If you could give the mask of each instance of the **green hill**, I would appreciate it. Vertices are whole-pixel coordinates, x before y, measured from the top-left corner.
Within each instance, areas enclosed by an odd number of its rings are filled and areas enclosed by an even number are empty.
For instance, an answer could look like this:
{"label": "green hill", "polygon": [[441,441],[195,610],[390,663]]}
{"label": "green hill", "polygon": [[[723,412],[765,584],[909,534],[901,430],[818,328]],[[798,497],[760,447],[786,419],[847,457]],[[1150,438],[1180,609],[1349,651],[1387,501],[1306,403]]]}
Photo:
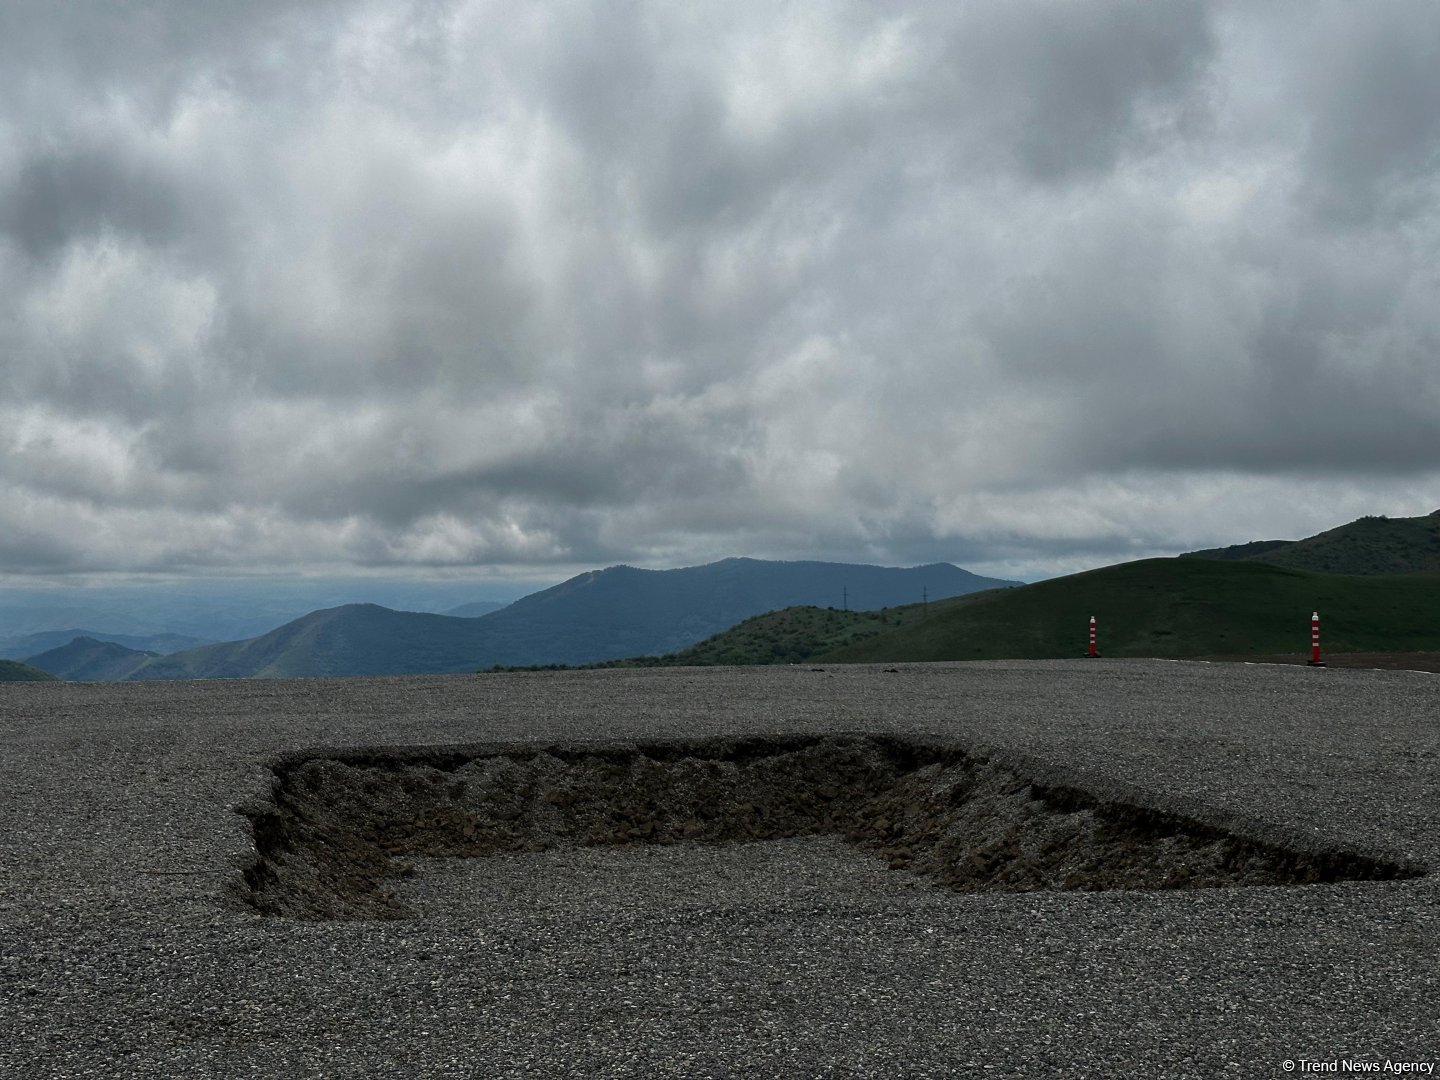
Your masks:
{"label": "green hill", "polygon": [[55,675],[18,661],[6,659],[0,659],[0,682],[39,682],[60,681]]}
{"label": "green hill", "polygon": [[1101,654],[1112,657],[1176,657],[1210,655],[1256,655],[1303,651],[1308,647],[1310,614],[1318,609],[1322,616],[1323,647],[1330,651],[1387,651],[1440,649],[1440,575],[1346,576],[1313,573],[1249,561],[1218,561],[1182,558],[1141,560],[1012,589],[994,591],[932,604],[929,616],[873,638],[826,651],[810,659],[875,662],[1068,657],[1085,653],[1089,616],[1097,617]]}
{"label": "green hill", "polygon": [[804,662],[814,655],[878,636],[921,617],[922,604],[874,611],[852,611],[811,606],[791,607],[752,617],[687,649],[658,656],[640,656],[585,665],[597,667],[755,665]]}
{"label": "green hill", "polygon": [[1295,541],[1261,541],[1188,553],[1181,558],[1232,561],[1252,561],[1323,573],[1353,575],[1379,575],[1440,573],[1440,510],[1426,516],[1409,518],[1366,517],[1304,539]]}
{"label": "green hill", "polygon": [[919,605],[911,607],[856,612],[810,606],[789,608],[754,617],[672,656],[674,663],[692,665],[731,665],[804,662],[812,655],[881,636],[918,617]]}

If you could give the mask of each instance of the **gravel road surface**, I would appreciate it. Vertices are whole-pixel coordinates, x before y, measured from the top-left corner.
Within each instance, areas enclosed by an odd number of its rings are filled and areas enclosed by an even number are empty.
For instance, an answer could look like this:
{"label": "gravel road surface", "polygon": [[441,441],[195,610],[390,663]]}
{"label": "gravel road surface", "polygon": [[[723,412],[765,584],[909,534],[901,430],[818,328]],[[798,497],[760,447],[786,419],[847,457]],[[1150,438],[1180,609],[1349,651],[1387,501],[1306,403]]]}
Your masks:
{"label": "gravel road surface", "polygon": [[236,900],[257,848],[246,814],[274,797],[277,762],[305,750],[645,740],[772,734],[891,733],[937,740],[1005,762],[1018,773],[1215,825],[1269,844],[1361,854],[1423,870],[1440,869],[1440,677],[1408,672],[1105,660],[806,668],[648,669],[383,679],[0,685],[0,1077],[1216,1077],[1277,1077],[1440,1067],[1440,875],[1327,884],[1134,891],[952,892],[824,835],[709,847],[634,845],[421,861],[400,887],[412,917],[395,920],[309,920],[264,916]]}

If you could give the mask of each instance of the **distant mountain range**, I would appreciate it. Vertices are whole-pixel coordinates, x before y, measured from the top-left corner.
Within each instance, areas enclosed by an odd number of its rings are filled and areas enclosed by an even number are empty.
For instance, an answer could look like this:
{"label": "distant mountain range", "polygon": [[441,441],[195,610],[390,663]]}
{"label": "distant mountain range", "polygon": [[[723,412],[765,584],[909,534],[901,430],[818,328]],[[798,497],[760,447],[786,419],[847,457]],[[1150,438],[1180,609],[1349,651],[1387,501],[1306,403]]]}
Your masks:
{"label": "distant mountain range", "polygon": [[1019,583],[979,576],[949,564],[904,568],[818,562],[776,562],[738,558],[701,566],[659,571],[620,566],[586,573],[478,617],[396,611],[373,604],[348,605],[312,612],[255,638],[197,647],[162,656],[95,639],[75,641],[28,658],[31,665],[74,680],[330,676],[463,672],[499,665],[574,664],[683,649],[754,614],[800,604],[856,609],[877,609],[911,603],[925,596],[935,600]]}
{"label": "distant mountain range", "polygon": [[167,654],[209,643],[204,640],[186,635],[167,633],[140,635],[110,633],[89,629],[49,630],[0,639],[0,658],[21,659],[64,646],[78,638],[86,638],[119,644],[130,650],[161,654]]}
{"label": "distant mountain range", "polygon": [[1251,561],[1303,570],[1346,575],[1369,575],[1440,573],[1440,510],[1425,516],[1410,518],[1365,517],[1301,540],[1266,540],[1188,553],[1180,557],[1228,561]]}
{"label": "distant mountain range", "polygon": [[[276,580],[240,577],[81,587],[6,587],[0,590],[0,656],[28,656],[61,645],[80,635],[115,641],[129,648],[167,653],[204,643],[238,640],[260,635],[309,612],[355,602],[375,603],[392,609],[473,616],[488,613],[541,586],[485,585],[481,593],[474,582],[434,580],[410,581],[367,578],[289,578]],[[40,642],[19,653],[16,637],[65,632],[68,637]],[[178,643],[160,640],[169,637],[186,638]]]}

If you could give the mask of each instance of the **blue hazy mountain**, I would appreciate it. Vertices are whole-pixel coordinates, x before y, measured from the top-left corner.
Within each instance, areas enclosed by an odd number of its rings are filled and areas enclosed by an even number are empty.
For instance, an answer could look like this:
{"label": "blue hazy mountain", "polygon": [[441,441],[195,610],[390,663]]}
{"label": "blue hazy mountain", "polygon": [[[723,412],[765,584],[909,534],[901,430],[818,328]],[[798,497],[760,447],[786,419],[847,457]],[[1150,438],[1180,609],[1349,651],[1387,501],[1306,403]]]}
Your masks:
{"label": "blue hazy mountain", "polygon": [[128,679],[149,661],[161,657],[157,652],[131,649],[112,641],[103,641],[90,637],[80,636],[61,646],[27,658],[24,663],[68,681],[116,681]]}
{"label": "blue hazy mountain", "polygon": [[167,633],[139,635],[114,633],[82,628],[73,628],[23,634],[7,638],[0,638],[0,658],[22,659],[66,645],[78,638],[88,638],[104,642],[113,642],[131,650],[165,655],[209,643],[205,640],[186,635]]}
{"label": "blue hazy mountain", "polygon": [[477,601],[468,603],[440,612],[442,614],[465,618],[476,618],[489,614],[506,606],[508,602],[498,601]]}
{"label": "blue hazy mountain", "polygon": [[[262,634],[313,611],[353,603],[372,603],[403,610],[441,612],[468,602],[496,608],[542,585],[538,583],[476,584],[472,582],[371,580],[362,578],[296,579],[234,578],[154,582],[136,581],[120,585],[68,587],[8,587],[0,591],[0,656],[25,656],[65,644],[77,635],[116,641],[130,648],[166,653],[205,642],[232,641]],[[33,645],[15,639],[42,633],[54,636]],[[191,639],[175,645],[160,639],[168,634]]]}

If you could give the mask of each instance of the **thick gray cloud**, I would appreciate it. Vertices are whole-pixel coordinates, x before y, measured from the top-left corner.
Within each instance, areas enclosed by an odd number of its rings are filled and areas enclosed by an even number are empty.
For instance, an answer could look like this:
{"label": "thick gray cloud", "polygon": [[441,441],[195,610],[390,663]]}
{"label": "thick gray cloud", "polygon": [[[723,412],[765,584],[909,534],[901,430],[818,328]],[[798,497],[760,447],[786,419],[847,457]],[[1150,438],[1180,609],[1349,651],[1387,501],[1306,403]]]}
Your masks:
{"label": "thick gray cloud", "polygon": [[1428,0],[1290,4],[1081,2],[724,4],[384,0],[216,5],[152,2],[0,5],[0,573],[426,570],[541,576],[595,563],[680,564],[732,554],[905,562],[947,558],[981,570],[1031,576],[1222,542],[1306,533],[1367,512],[1416,514],[1440,507],[1440,303],[1440,14]]}

